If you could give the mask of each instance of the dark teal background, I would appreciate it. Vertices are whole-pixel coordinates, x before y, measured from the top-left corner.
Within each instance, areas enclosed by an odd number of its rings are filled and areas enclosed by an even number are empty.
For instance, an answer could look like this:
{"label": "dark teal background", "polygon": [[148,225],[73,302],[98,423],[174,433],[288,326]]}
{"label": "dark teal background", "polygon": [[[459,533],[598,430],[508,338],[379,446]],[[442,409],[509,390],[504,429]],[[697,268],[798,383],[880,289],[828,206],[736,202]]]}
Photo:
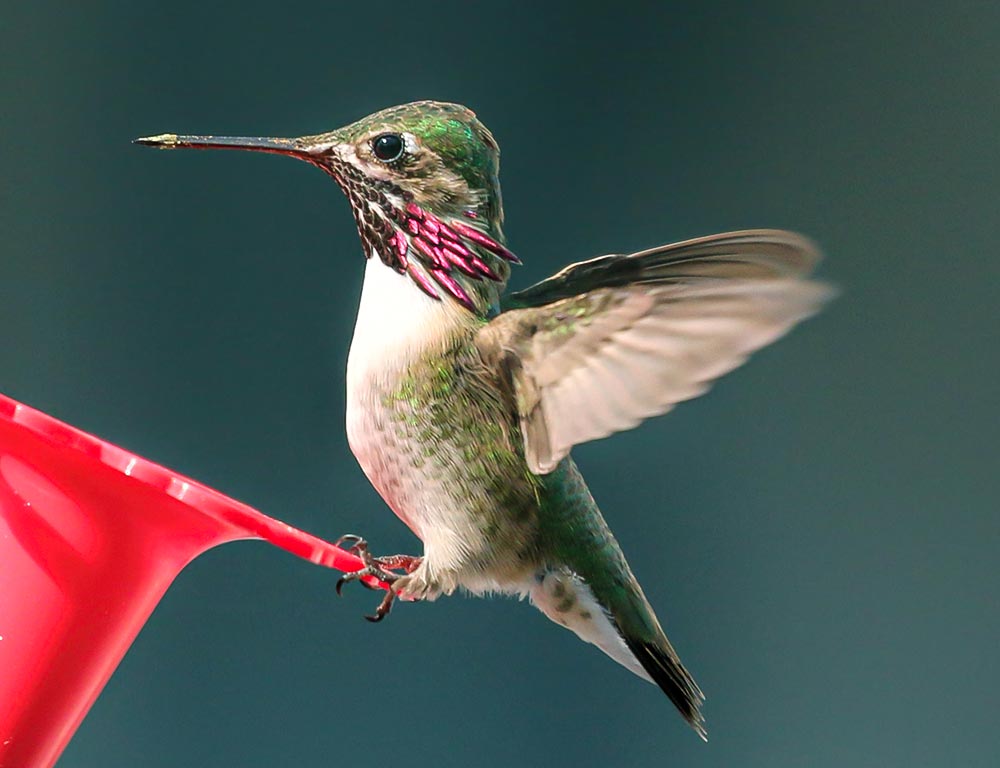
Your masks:
{"label": "dark teal background", "polygon": [[302,164],[272,157],[152,151],[129,145],[130,138],[166,131],[294,135],[329,130],[384,106],[427,97],[472,106],[501,142],[509,241],[525,263],[512,280],[520,288],[572,261],[738,227],[789,227],[811,234],[828,253],[821,272],[843,289],[829,310],[675,413],[575,453],[680,654],[706,691],[710,742],[702,745],[661,694],[521,603],[455,598],[401,607],[380,627],[360,620],[376,596],[356,588],[337,600],[333,575],[262,544],[230,544],[195,561],[170,590],[64,755],[65,768],[160,766],[844,766],[996,766],[1000,757],[1000,636],[997,418],[1000,134],[1000,14],[995,3],[690,3],[607,7],[598,3],[274,3],[8,3],[0,13],[0,330],[0,390],[325,537],[362,531],[380,551],[416,551],[418,544],[369,487],[348,449],[344,432],[344,368],[364,263],[348,206],[331,180]]}

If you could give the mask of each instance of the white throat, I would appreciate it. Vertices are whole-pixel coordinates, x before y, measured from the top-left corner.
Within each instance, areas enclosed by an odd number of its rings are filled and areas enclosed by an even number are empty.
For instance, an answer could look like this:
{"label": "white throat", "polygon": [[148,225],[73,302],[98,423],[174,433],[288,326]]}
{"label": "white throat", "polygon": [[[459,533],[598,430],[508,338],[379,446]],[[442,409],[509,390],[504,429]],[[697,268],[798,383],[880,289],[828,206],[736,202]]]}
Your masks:
{"label": "white throat", "polygon": [[408,275],[398,273],[386,265],[376,255],[367,260],[359,308],[347,366],[348,398],[355,388],[370,386],[373,377],[381,378],[392,374],[441,341],[447,331],[463,320],[464,309],[446,296],[437,301],[425,294]]}

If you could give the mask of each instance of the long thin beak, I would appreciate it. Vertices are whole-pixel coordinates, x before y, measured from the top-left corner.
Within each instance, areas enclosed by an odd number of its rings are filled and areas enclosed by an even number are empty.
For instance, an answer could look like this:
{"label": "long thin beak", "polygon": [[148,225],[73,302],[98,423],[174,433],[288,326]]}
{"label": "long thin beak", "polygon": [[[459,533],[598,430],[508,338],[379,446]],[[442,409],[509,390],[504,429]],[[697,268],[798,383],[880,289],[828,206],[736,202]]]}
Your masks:
{"label": "long thin beak", "polygon": [[190,135],[162,134],[156,136],[137,138],[133,143],[164,149],[191,148],[196,149],[225,149],[273,153],[297,157],[304,160],[309,156],[308,148],[302,139],[247,137],[225,137]]}

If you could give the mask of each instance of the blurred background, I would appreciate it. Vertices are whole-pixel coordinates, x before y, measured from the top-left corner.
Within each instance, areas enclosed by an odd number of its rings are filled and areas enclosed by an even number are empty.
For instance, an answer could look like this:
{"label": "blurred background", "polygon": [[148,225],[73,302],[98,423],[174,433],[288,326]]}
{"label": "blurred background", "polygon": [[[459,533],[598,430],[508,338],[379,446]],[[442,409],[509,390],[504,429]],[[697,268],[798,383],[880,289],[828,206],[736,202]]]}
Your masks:
{"label": "blurred background", "polygon": [[419,544],[371,489],[349,451],[344,432],[344,374],[364,263],[349,208],[330,179],[299,162],[237,153],[160,153],[129,145],[131,138],[165,131],[295,135],[327,131],[387,105],[430,97],[472,106],[501,142],[509,243],[524,260],[511,284],[521,288],[576,260],[729,229],[784,226],[811,234],[828,254],[820,272],[843,290],[832,307],[725,379],[708,395],[632,432],[577,449],[576,457],[678,650],[708,695],[709,744],[701,744],[660,693],[520,602],[456,598],[399,607],[382,626],[362,621],[378,596],[357,588],[335,597],[335,575],[259,543],[230,544],[197,560],[176,580],[59,763],[67,768],[132,766],[404,764],[418,766],[994,766],[1000,754],[997,428],[1000,133],[1000,11],[995,3],[632,3],[610,10],[602,3],[239,3],[225,10],[201,3],[8,3],[0,14],[0,265],[0,391],[191,476],[319,536],[363,532],[378,552],[419,551]]}

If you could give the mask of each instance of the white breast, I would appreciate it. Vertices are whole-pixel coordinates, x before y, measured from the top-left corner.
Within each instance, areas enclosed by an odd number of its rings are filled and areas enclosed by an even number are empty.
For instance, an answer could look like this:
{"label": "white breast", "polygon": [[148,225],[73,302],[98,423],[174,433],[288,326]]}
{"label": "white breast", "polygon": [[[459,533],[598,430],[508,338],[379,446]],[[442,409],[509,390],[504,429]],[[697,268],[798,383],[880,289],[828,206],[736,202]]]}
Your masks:
{"label": "white breast", "polygon": [[413,361],[442,347],[457,323],[462,322],[464,309],[446,297],[436,300],[428,296],[406,275],[399,274],[384,265],[377,256],[368,260],[355,330],[347,365],[347,436],[352,451],[372,484],[398,516],[423,538],[423,523],[412,507],[418,504],[414,497],[420,490],[408,459],[409,446],[399,444],[399,438],[384,424],[383,397],[397,389],[399,378]]}

